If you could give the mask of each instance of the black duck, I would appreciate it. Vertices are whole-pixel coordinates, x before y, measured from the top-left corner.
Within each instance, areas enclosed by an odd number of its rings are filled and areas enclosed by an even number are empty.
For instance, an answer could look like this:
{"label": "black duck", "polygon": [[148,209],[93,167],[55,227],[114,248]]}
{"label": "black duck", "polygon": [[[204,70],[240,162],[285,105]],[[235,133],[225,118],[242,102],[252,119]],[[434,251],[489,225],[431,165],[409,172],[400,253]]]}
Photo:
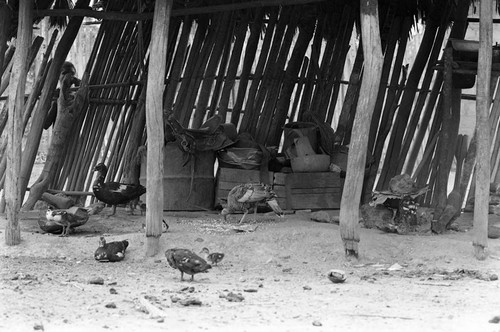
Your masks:
{"label": "black duck", "polygon": [[105,237],[101,236],[100,238],[99,245],[94,254],[94,258],[99,261],[103,262],[107,261],[111,262],[115,262],[123,260],[125,256],[125,251],[129,244],[128,240],[117,241],[106,243]]}
{"label": "black duck", "polygon": [[[104,182],[108,170],[106,165],[104,163],[100,163],[93,169],[99,173],[93,185],[93,191],[96,198],[100,201],[113,206],[112,213],[107,217],[114,215],[116,211],[116,205],[122,204],[126,204],[138,198],[146,192],[146,188],[139,184],[130,184],[115,182]],[[133,214],[134,208],[133,204],[130,205],[132,215]]]}
{"label": "black duck", "polygon": [[277,201],[277,196],[270,186],[260,183],[245,183],[247,184],[236,185],[229,193],[227,199],[227,206],[223,209],[221,213],[227,221],[227,215],[236,212],[242,212],[244,213],[239,223],[242,224],[250,209],[254,208],[254,216],[256,219],[257,208],[259,204],[266,203],[278,216],[282,217],[284,214]]}
{"label": "black duck", "polygon": [[205,272],[209,269],[213,267],[209,264],[202,258],[191,251],[187,249],[172,248],[174,249],[168,249],[165,253],[165,255],[169,264],[172,268],[177,269],[181,272],[181,281],[184,281],[183,277],[184,273],[191,275],[191,281],[195,280],[194,279],[194,275],[198,273]]}

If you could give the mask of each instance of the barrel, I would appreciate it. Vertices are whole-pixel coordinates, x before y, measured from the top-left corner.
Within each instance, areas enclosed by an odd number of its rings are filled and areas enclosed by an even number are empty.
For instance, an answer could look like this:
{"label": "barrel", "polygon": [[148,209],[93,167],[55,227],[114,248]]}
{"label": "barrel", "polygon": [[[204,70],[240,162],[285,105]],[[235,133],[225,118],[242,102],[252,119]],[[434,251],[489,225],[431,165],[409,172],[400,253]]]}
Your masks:
{"label": "barrel", "polygon": [[[163,181],[164,197],[163,210],[170,211],[192,211],[209,209],[213,209],[215,185],[214,173],[215,151],[197,151],[183,167],[183,164],[187,157],[176,143],[168,143],[164,148],[164,172]],[[146,156],[144,156],[141,163],[140,180],[141,184],[147,186],[147,178],[146,174],[147,164]]]}

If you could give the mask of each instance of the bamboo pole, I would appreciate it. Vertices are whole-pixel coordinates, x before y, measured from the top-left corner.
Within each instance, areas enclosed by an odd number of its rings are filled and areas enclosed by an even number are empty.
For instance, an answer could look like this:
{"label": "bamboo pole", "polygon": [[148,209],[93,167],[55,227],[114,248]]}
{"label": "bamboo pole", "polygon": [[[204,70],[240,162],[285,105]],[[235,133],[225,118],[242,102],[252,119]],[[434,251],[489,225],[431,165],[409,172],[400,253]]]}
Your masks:
{"label": "bamboo pole", "polygon": [[[203,41],[203,45],[197,58],[194,70],[194,73],[189,85],[186,99],[184,102],[184,107],[181,116],[181,122],[186,123],[186,126],[189,126],[198,97],[200,85],[207,69],[207,63],[209,62],[209,58],[216,43],[217,38],[216,38],[218,26],[216,18],[212,18],[209,27],[208,32]],[[202,113],[201,108],[199,116],[194,115],[196,122],[191,123],[191,127],[198,129],[202,124],[206,110],[206,106]]]}
{"label": "bamboo pole", "polygon": [[233,46],[232,53],[229,62],[226,76],[220,96],[218,114],[223,118],[221,119],[226,120],[229,102],[232,90],[235,86],[236,76],[241,56],[244,43],[246,39],[250,13],[248,12],[243,13],[235,29],[235,40]]}
{"label": "bamboo pole", "polygon": [[299,112],[299,109],[298,109],[304,84],[306,80],[307,70],[310,64],[309,58],[305,55],[302,65],[294,96],[293,103],[290,116],[290,121],[298,121],[297,116]]}
{"label": "bamboo pole", "polygon": [[252,121],[250,124],[250,133],[255,136],[257,136],[257,131],[259,127],[258,123],[262,123],[261,115],[267,95],[272,83],[273,74],[273,69],[278,57],[281,44],[285,34],[285,30],[290,20],[290,16],[293,10],[289,8],[285,8],[279,15],[279,19],[276,25],[273,39],[262,78],[256,97],[256,101],[254,105],[255,110],[252,115]]}
{"label": "bamboo pole", "polygon": [[314,87],[314,80],[318,78],[319,72],[319,61],[322,45],[325,26],[326,14],[325,12],[320,12],[317,17],[317,24],[312,44],[311,56],[307,70],[307,77],[305,81],[304,88],[300,103],[298,118],[299,121],[302,121],[305,113],[309,111],[313,93]]}
{"label": "bamboo pole", "polygon": [[[286,73],[285,69],[286,63],[294,36],[299,22],[299,16],[296,8],[293,8],[280,48],[279,55],[271,69],[269,83],[266,94],[265,101],[260,119],[259,119],[256,137],[257,142],[264,144],[269,140],[269,144],[278,146],[279,142],[275,142],[279,137],[288,112],[288,104],[290,100],[291,92],[290,88],[293,90],[293,85],[297,79],[289,80],[290,87],[284,86]],[[302,56],[295,56],[292,63],[288,63],[293,72],[298,72],[305,52],[303,46],[306,33],[302,33],[301,42],[296,46],[299,46],[298,54],[302,53]],[[286,103],[281,106],[281,116],[277,114],[277,103],[280,95],[280,91],[286,94],[283,98],[287,98]],[[309,40],[313,35],[311,30]],[[291,76],[298,75],[292,73]],[[280,102],[284,103],[284,99]]]}
{"label": "bamboo pole", "polygon": [[360,0],[361,32],[363,43],[363,51],[366,64],[363,81],[360,91],[361,98],[359,102],[353,127],[345,182],[350,186],[345,186],[342,194],[340,214],[340,230],[345,249],[346,255],[358,257],[359,229],[359,205],[363,182],[367,147],[368,133],[374,106],[377,97],[383,63],[378,19],[378,0]]}
{"label": "bamboo pole", "polygon": [[5,231],[5,236],[6,246],[18,245],[21,241],[19,218],[19,209],[22,203],[21,194],[22,189],[19,176],[21,166],[22,144],[22,122],[25,90],[25,86],[27,78],[28,68],[27,58],[32,36],[33,3],[26,1],[22,1],[19,5],[19,21],[17,35],[18,44],[11,77],[11,82],[16,83],[11,85],[9,91],[10,106],[8,124],[7,168],[5,193],[8,222]]}
{"label": "bamboo pole", "polygon": [[233,36],[233,31],[236,24],[236,17],[235,13],[232,13],[231,18],[228,24],[228,32],[225,38],[225,46],[224,50],[219,67],[217,75],[215,79],[216,83],[212,94],[211,102],[208,117],[211,117],[215,115],[218,108],[218,104],[220,97],[225,78],[225,74],[227,69],[231,53],[232,44]]}
{"label": "bamboo pole", "polygon": [[283,128],[290,110],[290,103],[293,91],[296,84],[296,79],[298,75],[306,52],[309,46],[310,40],[312,39],[315,25],[308,21],[302,23],[304,24],[299,23],[299,32],[284,75],[283,84],[276,107],[276,113],[271,122],[271,129],[268,135],[270,139],[265,141],[272,145],[279,146],[279,142],[282,134]]}
{"label": "bamboo pole", "polygon": [[[353,27],[355,22],[356,14],[355,10],[349,6],[349,10],[348,12],[349,18],[343,30],[344,30],[341,41],[340,46],[339,54],[336,60],[334,75],[332,79],[330,84],[333,84],[333,90],[332,95],[330,99],[329,104],[330,105],[327,111],[326,122],[330,124],[332,123],[336,108],[341,85],[342,76],[344,71],[346,60],[350,46],[349,41],[353,32]],[[325,107],[328,107],[326,104]]]}
{"label": "bamboo pole", "polygon": [[489,186],[490,182],[490,162],[489,158],[490,152],[488,115],[491,103],[490,90],[492,55],[492,0],[484,0],[480,2],[479,46],[477,82],[476,119],[477,146],[476,169],[476,187],[474,209],[474,237],[473,244],[475,257],[480,260],[486,259],[487,255],[485,248],[487,247],[488,223]]}
{"label": "bamboo pole", "polygon": [[262,43],[259,59],[255,70],[254,75],[248,94],[245,110],[240,127],[239,132],[244,132],[255,133],[255,128],[260,111],[256,105],[256,97],[259,87],[263,80],[263,73],[267,60],[277,20],[278,20],[278,10],[274,7],[269,14],[269,18],[264,39]]}
{"label": "bamboo pole", "polygon": [[339,121],[337,127],[336,136],[342,139],[342,143],[345,145],[349,144],[350,136],[349,134],[348,136],[350,119],[355,117],[355,111],[356,113],[355,105],[358,98],[360,86],[362,83],[362,78],[361,76],[364,64],[364,61],[362,45],[362,35],[361,37],[361,41],[359,45],[349,80],[349,84],[344,101],[344,103],[339,117]]}
{"label": "bamboo pole", "polygon": [[247,92],[248,82],[251,71],[255,58],[261,30],[264,16],[264,11],[259,8],[254,12],[254,20],[250,26],[250,34],[245,51],[241,76],[239,81],[239,85],[236,99],[231,115],[231,122],[236,126],[238,125],[245,96]]}
{"label": "bamboo pole", "polygon": [[163,116],[162,112],[158,112],[162,107],[165,71],[166,55],[168,42],[165,36],[168,36],[168,32],[171,9],[172,11],[173,0],[166,1],[156,1],[155,6],[151,42],[151,47],[147,88],[146,97],[146,123],[148,134],[147,173],[148,182],[147,185],[147,195],[146,204],[147,208],[146,219],[146,256],[154,256],[159,252],[160,246],[159,239],[162,233],[161,227],[163,212],[163,147],[164,141]]}
{"label": "bamboo pole", "polygon": [[172,111],[178,85],[181,76],[182,70],[184,63],[184,59],[187,53],[187,45],[189,40],[190,34],[192,27],[192,20],[190,17],[186,17],[183,22],[181,35],[178,42],[175,53],[173,61],[169,79],[167,81],[166,91],[163,105],[164,112],[169,113]]}
{"label": "bamboo pole", "polygon": [[387,188],[391,178],[396,175],[397,166],[397,162],[402,154],[401,147],[405,130],[407,125],[414,100],[422,73],[426,65],[435,37],[438,26],[434,20],[429,19],[425,27],[425,31],[416,57],[408,77],[407,83],[401,101],[399,111],[393,126],[393,130],[389,141],[379,182],[380,182],[383,188]]}
{"label": "bamboo pole", "polygon": [[183,115],[185,101],[188,96],[187,96],[196,65],[204,39],[206,35],[208,27],[208,19],[205,17],[201,17],[197,22],[196,32],[191,46],[189,51],[189,55],[185,66],[183,78],[176,97],[173,111],[176,119],[178,119],[182,126],[187,127],[190,119]]}
{"label": "bamboo pole", "polygon": [[224,48],[227,34],[229,30],[228,25],[230,18],[230,13],[224,13],[217,19],[217,26],[215,32],[215,41],[210,59],[208,62],[204,76],[203,82],[200,89],[192,126],[194,128],[198,128],[202,126],[206,114],[209,101],[215,79],[216,70],[219,65]]}

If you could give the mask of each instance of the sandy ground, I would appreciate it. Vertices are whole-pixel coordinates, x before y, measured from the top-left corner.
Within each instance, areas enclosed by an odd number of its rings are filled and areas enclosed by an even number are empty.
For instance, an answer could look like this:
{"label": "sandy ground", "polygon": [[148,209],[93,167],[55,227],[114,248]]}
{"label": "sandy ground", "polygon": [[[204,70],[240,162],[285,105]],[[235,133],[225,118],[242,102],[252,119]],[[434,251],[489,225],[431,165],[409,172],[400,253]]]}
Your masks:
{"label": "sandy ground", "polygon": [[[129,216],[120,208],[117,215],[108,219],[92,215],[88,222],[66,238],[43,233],[38,226],[38,213],[22,215],[22,244],[10,248],[0,241],[0,331],[7,331],[320,331],[500,331],[500,326],[493,318],[500,315],[500,281],[494,279],[500,274],[500,239],[489,239],[488,260],[478,261],[473,256],[472,231],[450,231],[442,235],[399,235],[383,233],[377,230],[361,229],[360,258],[351,260],[345,258],[338,225],[310,221],[310,213],[295,213],[282,220],[266,214],[259,214],[256,222],[251,217],[245,228],[255,232],[233,232],[238,216],[233,216],[230,223],[224,223],[218,215],[209,213],[164,213],[170,228],[161,238],[161,250],[157,256],[145,259],[144,215]],[[194,282],[180,280],[180,272],[168,266],[163,252],[170,247],[183,247],[199,252],[203,246],[226,254],[224,260],[205,274],[196,274]],[[125,260],[115,263],[99,263],[92,257],[102,233],[109,241],[127,239],[130,243]],[[345,271],[347,278],[343,284],[333,284],[325,275],[331,268]],[[470,229],[472,216],[465,213],[459,221],[462,230]],[[242,295],[242,302],[230,302],[227,296],[230,292]],[[180,301],[199,300],[201,305],[183,306]],[[0,218],[1,233],[5,233],[6,218],[4,214]],[[90,279],[103,278],[103,284],[89,284]]]}

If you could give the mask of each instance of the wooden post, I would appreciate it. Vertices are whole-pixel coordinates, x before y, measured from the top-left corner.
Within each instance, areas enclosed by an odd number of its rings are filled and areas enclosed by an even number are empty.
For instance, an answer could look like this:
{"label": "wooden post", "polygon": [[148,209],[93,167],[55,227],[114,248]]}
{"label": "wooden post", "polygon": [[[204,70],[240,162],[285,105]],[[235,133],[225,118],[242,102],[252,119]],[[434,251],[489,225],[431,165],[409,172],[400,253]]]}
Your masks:
{"label": "wooden post", "polygon": [[[58,82],[61,68],[74,41],[77,35],[84,17],[74,16],[70,20],[59,42],[54,54],[53,60],[49,69],[43,90],[32,118],[31,125],[25,148],[23,152],[21,172],[20,176],[21,196],[23,198],[28,184],[38,149],[45,119],[51,104],[53,94]],[[78,0],[75,5],[76,8],[86,8],[91,0]]]}
{"label": "wooden post", "polygon": [[19,220],[19,210],[21,202],[19,175],[21,164],[22,141],[23,127],[23,115],[25,88],[27,77],[28,68],[27,59],[32,36],[32,26],[33,4],[31,1],[21,1],[19,11],[19,21],[17,37],[17,47],[10,81],[9,94],[10,101],[9,106],[8,129],[7,166],[5,192],[8,222],[5,234],[6,245],[17,245],[21,242]]}
{"label": "wooden post", "polygon": [[360,92],[360,97],[357,108],[352,131],[344,190],[342,196],[340,214],[340,230],[347,256],[358,256],[359,228],[359,207],[363,183],[367,149],[369,128],[378,92],[382,72],[383,58],[381,46],[378,11],[378,0],[360,0],[361,28],[365,66]]}
{"label": "wooden post", "polygon": [[476,161],[476,187],[474,209],[474,238],[473,242],[475,258],[482,260],[486,258],[485,246],[487,246],[488,218],[489,191],[490,183],[490,161],[489,125],[488,120],[491,103],[490,90],[492,59],[492,0],[484,0],[480,2],[480,16],[479,49],[477,81],[476,118],[477,150]]}
{"label": "wooden post", "polygon": [[147,171],[147,193],[146,204],[147,208],[146,219],[146,256],[155,256],[159,251],[159,239],[162,233],[161,224],[162,224],[164,195],[163,188],[163,147],[164,143],[163,110],[162,105],[166,64],[167,47],[168,41],[167,39],[173,0],[166,1],[156,1],[155,5],[152,30],[150,58],[148,71],[146,101],[146,124],[148,136]]}

